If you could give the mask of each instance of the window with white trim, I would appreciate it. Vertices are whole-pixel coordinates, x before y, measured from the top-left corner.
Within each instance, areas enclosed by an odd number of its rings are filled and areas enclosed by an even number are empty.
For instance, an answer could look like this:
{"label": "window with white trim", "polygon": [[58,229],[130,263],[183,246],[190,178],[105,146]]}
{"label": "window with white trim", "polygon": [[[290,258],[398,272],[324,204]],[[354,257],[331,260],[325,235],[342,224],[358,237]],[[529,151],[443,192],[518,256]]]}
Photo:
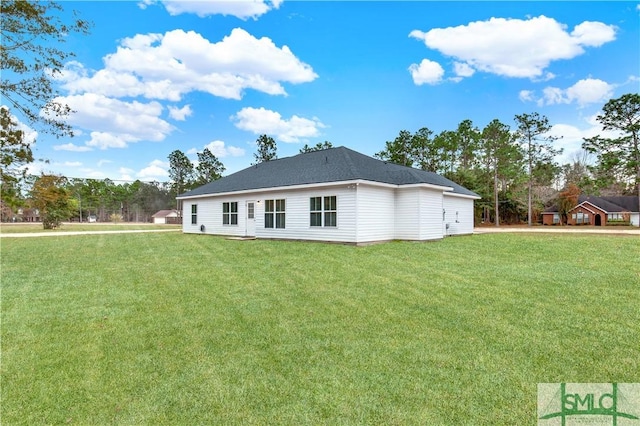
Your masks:
{"label": "window with white trim", "polygon": [[337,227],[337,196],[326,196],[324,197],[310,197],[310,227]]}
{"label": "window with white trim", "polygon": [[238,225],[238,202],[223,202],[222,207],[223,205],[222,218],[223,225]]}
{"label": "window with white trim", "polygon": [[192,204],[191,207],[191,224],[197,224],[197,204]]}
{"label": "window with white trim", "polygon": [[285,199],[278,199],[274,200],[265,200],[265,215],[264,228],[277,228],[284,229],[286,221],[286,206]]}
{"label": "window with white trim", "polygon": [[578,212],[572,215],[573,218],[576,222],[576,224],[585,224],[590,223],[589,220],[589,213]]}

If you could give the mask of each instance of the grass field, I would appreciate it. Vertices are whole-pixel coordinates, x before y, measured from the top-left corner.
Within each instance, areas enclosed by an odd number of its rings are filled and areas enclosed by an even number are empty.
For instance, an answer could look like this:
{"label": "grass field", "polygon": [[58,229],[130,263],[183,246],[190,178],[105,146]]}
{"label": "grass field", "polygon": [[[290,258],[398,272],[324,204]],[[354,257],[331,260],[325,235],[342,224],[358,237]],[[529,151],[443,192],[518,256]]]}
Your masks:
{"label": "grass field", "polygon": [[39,233],[44,232],[53,234],[63,232],[109,231],[128,230],[170,229],[180,229],[181,225],[154,224],[148,223],[63,223],[61,227],[51,230],[44,230],[42,223],[2,223],[0,226],[0,233],[6,234],[23,233]]}
{"label": "grass field", "polygon": [[2,305],[1,424],[95,424],[426,424],[431,425],[536,424],[536,389],[539,382],[640,382],[640,241],[637,237],[570,235],[491,234],[449,238],[435,243],[398,242],[364,247],[298,242],[232,241],[209,236],[166,233],[158,234],[95,235],[1,240]]}

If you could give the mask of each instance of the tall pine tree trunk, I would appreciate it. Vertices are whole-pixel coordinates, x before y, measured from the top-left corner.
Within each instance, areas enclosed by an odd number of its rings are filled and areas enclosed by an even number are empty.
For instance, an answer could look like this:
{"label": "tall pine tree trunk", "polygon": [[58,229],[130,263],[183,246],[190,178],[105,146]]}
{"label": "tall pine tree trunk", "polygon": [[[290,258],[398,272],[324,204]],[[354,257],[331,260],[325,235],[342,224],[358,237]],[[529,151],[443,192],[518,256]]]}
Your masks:
{"label": "tall pine tree trunk", "polygon": [[498,182],[497,165],[494,169],[494,189],[495,221],[495,226],[500,226],[499,211],[498,187]]}

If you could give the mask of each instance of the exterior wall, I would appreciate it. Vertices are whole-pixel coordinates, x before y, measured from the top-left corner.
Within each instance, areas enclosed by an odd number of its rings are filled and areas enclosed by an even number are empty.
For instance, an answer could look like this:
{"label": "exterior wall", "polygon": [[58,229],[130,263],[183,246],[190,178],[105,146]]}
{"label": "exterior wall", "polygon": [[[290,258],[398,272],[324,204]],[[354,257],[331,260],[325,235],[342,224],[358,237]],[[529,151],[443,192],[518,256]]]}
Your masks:
{"label": "exterior wall", "polygon": [[395,217],[395,189],[391,187],[375,186],[360,183],[357,187],[357,210],[356,214],[357,232],[355,242],[361,243],[392,240],[396,238],[395,233],[396,222]]}
{"label": "exterior wall", "polygon": [[448,229],[446,229],[445,235],[459,235],[472,234],[474,225],[474,200],[466,198],[448,195],[445,192],[444,197],[445,221],[445,225],[448,225]]}
{"label": "exterior wall", "polygon": [[420,197],[421,193],[420,188],[409,188],[396,190],[395,203],[395,238],[403,240],[419,240],[421,235],[421,206]]}
{"label": "exterior wall", "polygon": [[543,213],[542,215],[543,221],[543,225],[555,225],[560,223],[560,214],[555,212],[553,213]]}
{"label": "exterior wall", "polygon": [[[336,186],[287,191],[276,191],[257,194],[256,213],[255,225],[257,238],[288,239],[296,239],[318,241],[356,242],[356,227],[355,223],[356,197],[355,188],[351,188],[347,185],[336,185]],[[337,227],[310,227],[310,197],[336,196],[337,208]],[[285,199],[285,229],[265,228],[265,201],[273,199]]]}
{"label": "exterior wall", "polygon": [[445,234],[445,222],[443,219],[443,211],[444,207],[443,192],[439,190],[424,188],[420,188],[420,240],[430,240],[441,239]]}
{"label": "exterior wall", "polygon": [[[184,200],[183,207],[183,219],[182,228],[184,233],[212,234],[217,235],[240,236],[245,236],[246,232],[244,218],[246,215],[244,199],[238,196],[230,197],[212,197]],[[222,202],[238,202],[238,225],[222,225]],[[197,223],[192,225],[191,205],[197,204]],[[204,224],[204,231],[200,229]]]}
{"label": "exterior wall", "polygon": [[638,213],[631,213],[630,216],[630,220],[632,225],[636,226],[640,226],[640,214]]}
{"label": "exterior wall", "polygon": [[[255,238],[308,240],[353,243],[365,243],[398,239],[407,240],[437,240],[446,235],[469,234],[473,232],[473,208],[474,200],[455,196],[444,196],[441,190],[416,186],[399,189],[395,187],[362,183],[350,183],[299,189],[254,192],[236,195],[213,196],[183,200],[183,223],[182,228],[184,233],[210,234],[243,237],[251,234],[246,225],[246,204],[248,200],[255,203]],[[320,197],[337,196],[337,227],[310,227],[310,197]],[[285,228],[265,228],[265,200],[285,199]],[[222,206],[223,202],[238,202],[238,225],[222,225]],[[191,207],[197,203],[197,223],[191,224]],[[446,223],[450,223],[449,229],[444,228]]]}
{"label": "exterior wall", "polygon": [[[184,200],[184,209],[183,232],[188,233],[201,233],[231,236],[244,236],[248,235],[246,223],[246,201],[255,201],[255,234],[257,238],[314,240],[321,241],[356,242],[355,209],[356,190],[345,185],[337,185],[333,187],[326,187],[298,190],[288,190],[250,193],[234,196],[223,196]],[[337,206],[337,227],[310,227],[310,197],[336,196]],[[285,228],[265,228],[265,200],[285,199]],[[238,225],[222,225],[222,206],[223,202],[238,202]],[[195,225],[191,224],[191,204],[198,204],[198,219]],[[200,230],[201,224],[205,226],[204,232]]]}
{"label": "exterior wall", "polygon": [[[607,213],[600,209],[590,204],[588,208],[582,205],[578,205],[567,213],[567,225],[595,225],[596,221],[595,216],[600,214],[600,222],[601,226],[605,226],[607,218]],[[577,223],[579,220],[575,217],[581,213],[583,215],[588,215],[588,219],[587,223]]]}

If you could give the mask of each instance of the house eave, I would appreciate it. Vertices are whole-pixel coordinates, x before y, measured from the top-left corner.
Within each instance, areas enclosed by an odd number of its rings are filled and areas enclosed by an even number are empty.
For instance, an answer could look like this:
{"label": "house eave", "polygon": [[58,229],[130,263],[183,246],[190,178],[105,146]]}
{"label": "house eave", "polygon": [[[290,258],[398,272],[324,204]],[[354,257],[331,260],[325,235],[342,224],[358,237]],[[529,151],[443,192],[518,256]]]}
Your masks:
{"label": "house eave", "polygon": [[[574,210],[579,207],[582,207],[588,210],[592,213],[596,214],[596,212],[592,210],[595,209],[601,211],[605,213],[609,213],[608,211],[603,208],[596,205],[588,201],[584,201],[572,209],[570,210]],[[591,208],[587,207],[587,204],[592,207]]]}
{"label": "house eave", "polygon": [[481,199],[483,197],[478,196],[474,196],[470,195],[457,193],[453,192],[444,192],[445,197],[446,196],[450,196],[455,197],[468,199],[477,200]]}
{"label": "house eave", "polygon": [[365,185],[389,188],[393,189],[402,188],[423,188],[434,189],[442,191],[448,195],[458,196],[468,198],[478,199],[481,197],[475,197],[463,194],[459,194],[451,192],[454,188],[446,186],[442,186],[425,183],[407,184],[399,184],[401,185],[358,179],[353,180],[294,185],[251,189],[214,193],[202,194],[190,196],[179,196],[175,198],[178,200],[200,199],[204,198],[221,197],[232,195],[239,195],[275,192],[286,190],[292,190],[309,189],[348,185]]}

